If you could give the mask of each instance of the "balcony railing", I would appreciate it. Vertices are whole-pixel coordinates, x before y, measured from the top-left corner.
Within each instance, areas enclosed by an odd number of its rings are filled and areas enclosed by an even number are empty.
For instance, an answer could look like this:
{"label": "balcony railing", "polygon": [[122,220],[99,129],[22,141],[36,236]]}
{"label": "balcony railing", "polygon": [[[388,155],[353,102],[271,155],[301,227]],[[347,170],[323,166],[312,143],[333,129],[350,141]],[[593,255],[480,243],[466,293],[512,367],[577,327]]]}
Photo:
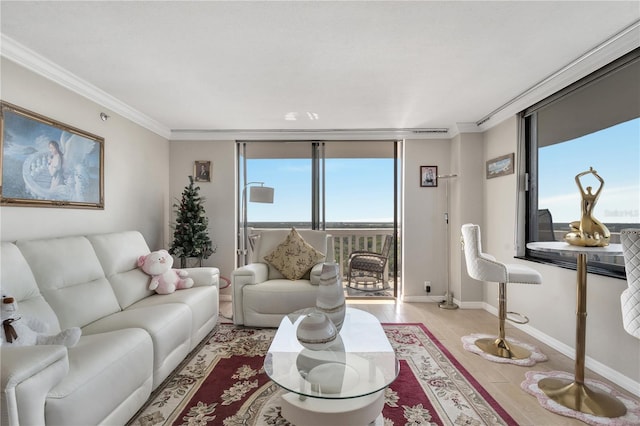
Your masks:
{"label": "balcony railing", "polygon": [[[381,252],[386,235],[393,235],[393,229],[385,229],[381,228],[373,229],[358,229],[338,228],[326,229],[332,235],[334,242],[334,253],[335,261],[339,266],[344,279],[347,274],[349,256],[353,251],[360,250],[366,250],[374,252]],[[395,258],[394,253],[395,249],[395,245],[390,249],[389,260],[389,266],[388,270],[393,271],[392,263]]]}
{"label": "balcony railing", "polygon": [[[354,251],[359,250],[366,250],[376,252],[381,252],[386,235],[393,235],[393,227],[359,228],[337,227],[335,228],[327,228],[326,232],[330,234],[333,238],[334,246],[334,258],[342,273],[343,281],[347,277],[349,255]],[[391,275],[394,270],[395,254],[396,244],[392,244],[389,255],[388,268],[389,274],[388,281],[392,287],[394,279]],[[291,223],[287,226],[269,226],[251,227],[248,235],[263,230],[290,227]],[[306,229],[302,226],[295,226],[299,229]]]}

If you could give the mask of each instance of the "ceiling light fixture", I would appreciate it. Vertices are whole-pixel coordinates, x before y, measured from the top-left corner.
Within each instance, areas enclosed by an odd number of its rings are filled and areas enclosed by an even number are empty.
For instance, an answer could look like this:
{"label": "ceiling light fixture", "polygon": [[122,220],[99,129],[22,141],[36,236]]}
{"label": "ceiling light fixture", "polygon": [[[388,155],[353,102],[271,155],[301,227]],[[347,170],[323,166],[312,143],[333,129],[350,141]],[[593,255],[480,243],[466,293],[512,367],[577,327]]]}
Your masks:
{"label": "ceiling light fixture", "polygon": [[101,120],[103,121],[107,121],[110,116],[103,112],[102,111],[99,115]]}

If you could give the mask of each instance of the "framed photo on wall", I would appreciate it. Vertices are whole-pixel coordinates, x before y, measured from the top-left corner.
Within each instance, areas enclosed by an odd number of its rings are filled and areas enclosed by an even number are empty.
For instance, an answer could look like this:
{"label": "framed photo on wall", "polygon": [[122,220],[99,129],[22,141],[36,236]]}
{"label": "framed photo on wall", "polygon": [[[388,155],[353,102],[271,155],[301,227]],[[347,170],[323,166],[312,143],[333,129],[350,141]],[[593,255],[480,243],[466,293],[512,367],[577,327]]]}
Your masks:
{"label": "framed photo on wall", "polygon": [[194,172],[195,181],[200,182],[211,182],[211,161],[195,161],[194,166]]}
{"label": "framed photo on wall", "polygon": [[438,174],[437,171],[437,166],[420,166],[420,187],[437,187],[438,184],[437,179]]}
{"label": "framed photo on wall", "polygon": [[100,137],[5,102],[0,102],[1,111],[0,130],[0,204],[14,206],[104,209],[104,139]]}
{"label": "framed photo on wall", "polygon": [[488,179],[510,174],[514,173],[514,153],[510,153],[490,160],[486,162],[486,178]]}

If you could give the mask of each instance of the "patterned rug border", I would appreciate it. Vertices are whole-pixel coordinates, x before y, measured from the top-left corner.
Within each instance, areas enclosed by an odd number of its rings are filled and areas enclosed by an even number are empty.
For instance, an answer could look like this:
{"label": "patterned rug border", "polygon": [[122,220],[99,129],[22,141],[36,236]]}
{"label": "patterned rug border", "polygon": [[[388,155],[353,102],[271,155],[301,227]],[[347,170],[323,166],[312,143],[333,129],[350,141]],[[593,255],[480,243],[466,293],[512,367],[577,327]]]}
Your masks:
{"label": "patterned rug border", "polygon": [[[413,322],[403,323],[389,322],[380,323],[384,327],[403,327],[412,326],[420,329],[424,334],[433,344],[446,358],[449,363],[457,370],[464,379],[485,401],[488,406],[508,425],[517,425],[517,423],[508,413],[489,393],[458,360],[428,328],[425,324]],[[158,388],[154,390],[142,408],[131,418],[127,424],[129,426],[140,424],[136,422],[149,407],[166,389],[167,385],[179,375],[194,359],[201,350],[209,343],[211,339],[219,330],[221,326],[226,327],[230,327],[237,330],[273,330],[275,333],[275,328],[265,328],[247,327],[235,325],[231,322],[224,322],[220,321],[214,328],[182,361],[169,375]],[[409,362],[407,359],[402,362]],[[414,370],[413,374],[418,374]]]}
{"label": "patterned rug border", "polygon": [[420,327],[431,340],[435,343],[439,350],[445,354],[449,360],[463,375],[472,385],[477,392],[481,394],[484,399],[507,421],[517,426],[517,423],[506,411],[473,376],[444,345],[423,323],[382,323],[382,325],[412,325]]}

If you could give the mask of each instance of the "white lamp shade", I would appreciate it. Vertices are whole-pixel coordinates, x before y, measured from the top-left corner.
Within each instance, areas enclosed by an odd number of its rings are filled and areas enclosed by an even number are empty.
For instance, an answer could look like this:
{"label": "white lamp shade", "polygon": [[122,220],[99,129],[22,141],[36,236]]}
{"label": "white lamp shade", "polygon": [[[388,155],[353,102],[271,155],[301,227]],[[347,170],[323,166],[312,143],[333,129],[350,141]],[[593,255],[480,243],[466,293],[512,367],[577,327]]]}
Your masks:
{"label": "white lamp shade", "polygon": [[260,186],[252,186],[248,189],[250,190],[249,199],[250,202],[265,203],[273,203],[274,197],[274,188],[270,187]]}

